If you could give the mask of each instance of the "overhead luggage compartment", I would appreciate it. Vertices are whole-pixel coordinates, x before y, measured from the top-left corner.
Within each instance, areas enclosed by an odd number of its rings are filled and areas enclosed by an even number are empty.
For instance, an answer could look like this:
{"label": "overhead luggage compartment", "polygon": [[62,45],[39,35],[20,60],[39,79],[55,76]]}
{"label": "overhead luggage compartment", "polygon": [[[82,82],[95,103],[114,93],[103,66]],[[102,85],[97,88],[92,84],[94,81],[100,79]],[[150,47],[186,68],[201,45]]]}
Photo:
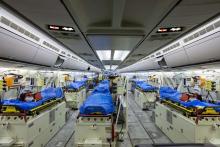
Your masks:
{"label": "overhead luggage compartment", "polygon": [[147,59],[149,60],[145,60],[139,63],[138,70],[148,70],[155,69],[159,69],[160,67],[157,62],[153,59]]}
{"label": "overhead luggage compartment", "polygon": [[33,59],[32,63],[49,66],[54,66],[55,63],[58,57],[59,56],[55,53],[51,51],[49,51],[49,50],[42,47],[39,47],[39,48],[35,57],[34,56],[34,61]]}
{"label": "overhead luggage compartment", "polygon": [[220,39],[220,31],[218,31],[211,35],[201,39],[197,41],[192,43],[185,46],[184,47],[189,58],[190,64],[201,63],[203,63],[211,61],[215,61],[220,60],[220,49],[219,45]]}
{"label": "overhead luggage compartment", "polygon": [[62,68],[67,69],[72,69],[75,70],[73,69],[78,70],[86,70],[88,66],[87,66],[83,64],[78,61],[70,59],[69,59],[65,60],[65,61],[62,66]]}
{"label": "overhead luggage compartment", "polygon": [[188,58],[186,52],[183,47],[181,47],[177,49],[165,55],[164,54],[164,58],[166,62],[168,67],[174,67],[186,65],[190,63],[190,62]]}
{"label": "overhead luggage compartment", "polygon": [[0,28],[0,38],[1,50],[0,57],[2,58],[9,59],[26,62],[31,62],[36,54],[38,49],[38,45],[35,44],[17,35],[6,30],[2,28]]}
{"label": "overhead luggage compartment", "polygon": [[47,66],[53,66],[58,56],[55,52],[53,52],[48,49],[42,47],[35,43],[23,38],[24,37],[22,37],[4,29],[0,28],[0,36],[1,50],[0,57],[4,58],[5,59],[13,60],[30,63]]}

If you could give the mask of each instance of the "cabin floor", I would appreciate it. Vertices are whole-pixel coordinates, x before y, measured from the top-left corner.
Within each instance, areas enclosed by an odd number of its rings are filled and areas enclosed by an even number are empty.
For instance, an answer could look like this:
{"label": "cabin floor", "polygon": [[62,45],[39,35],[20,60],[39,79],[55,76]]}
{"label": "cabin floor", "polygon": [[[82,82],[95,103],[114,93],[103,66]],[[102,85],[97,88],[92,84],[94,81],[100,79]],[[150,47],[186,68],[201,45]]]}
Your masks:
{"label": "cabin floor", "polygon": [[[133,98],[133,94],[129,93],[128,101],[129,105],[128,110],[128,132],[124,137],[124,141],[118,143],[118,147],[133,147],[136,145],[164,143],[171,143],[171,142],[167,136],[162,132],[161,132],[159,128],[154,124],[152,116],[152,111],[143,111],[136,103]],[[70,117],[65,125],[49,142],[46,147],[74,147],[74,142],[73,144],[74,138],[74,125],[76,117],[78,113],[77,111],[70,111]]]}

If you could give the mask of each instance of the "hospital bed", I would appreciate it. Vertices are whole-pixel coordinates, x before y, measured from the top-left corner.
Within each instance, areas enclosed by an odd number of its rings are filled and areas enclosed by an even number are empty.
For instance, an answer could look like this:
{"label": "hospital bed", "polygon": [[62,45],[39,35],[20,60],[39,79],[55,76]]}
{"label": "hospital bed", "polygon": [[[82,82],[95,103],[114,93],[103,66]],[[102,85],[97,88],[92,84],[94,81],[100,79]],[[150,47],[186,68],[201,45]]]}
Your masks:
{"label": "hospital bed", "polygon": [[179,92],[169,87],[160,87],[160,102],[156,102],[156,107],[154,111],[155,113],[155,122],[158,127],[175,143],[209,143],[220,144],[219,140],[220,136],[220,132],[219,128],[220,122],[220,104],[217,102],[213,103],[202,101],[195,99],[190,99],[187,101],[182,101],[181,99],[182,93]]}
{"label": "hospital bed", "polygon": [[150,85],[144,81],[136,81],[136,86],[134,92],[134,98],[137,104],[144,110],[154,107],[156,100],[157,92],[158,88],[154,86]]}
{"label": "hospital bed", "polygon": [[65,123],[65,118],[66,112],[65,103],[63,99],[63,92],[61,88],[47,88],[41,91],[42,99],[38,101],[34,102],[35,101],[26,102],[18,100],[5,100],[1,101],[0,124],[0,145],[7,147],[8,146],[15,146],[34,147],[45,146],[47,143],[55,134]]}
{"label": "hospital bed", "polygon": [[108,80],[104,80],[93,90],[90,96],[84,101],[79,110],[79,114],[77,118],[75,134],[75,146],[86,146],[91,147],[89,146],[104,147],[108,147],[110,146],[115,147],[118,133],[117,131],[117,127],[115,123],[117,111],[113,98],[110,91],[109,81]]}
{"label": "hospital bed", "polygon": [[68,106],[69,107],[73,109],[78,109],[85,99],[86,97],[86,83],[87,81],[88,80],[84,79],[80,81],[76,81],[69,84],[65,89],[65,99]]}

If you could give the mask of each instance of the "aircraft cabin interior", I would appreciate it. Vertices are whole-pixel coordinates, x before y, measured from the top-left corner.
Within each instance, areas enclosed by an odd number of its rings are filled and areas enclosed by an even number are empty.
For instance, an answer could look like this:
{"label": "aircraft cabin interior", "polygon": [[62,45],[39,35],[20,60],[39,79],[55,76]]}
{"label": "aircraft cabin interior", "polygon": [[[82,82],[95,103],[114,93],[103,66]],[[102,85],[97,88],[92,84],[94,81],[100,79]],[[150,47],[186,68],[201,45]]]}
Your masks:
{"label": "aircraft cabin interior", "polygon": [[216,147],[220,146],[220,0],[0,0],[0,147]]}

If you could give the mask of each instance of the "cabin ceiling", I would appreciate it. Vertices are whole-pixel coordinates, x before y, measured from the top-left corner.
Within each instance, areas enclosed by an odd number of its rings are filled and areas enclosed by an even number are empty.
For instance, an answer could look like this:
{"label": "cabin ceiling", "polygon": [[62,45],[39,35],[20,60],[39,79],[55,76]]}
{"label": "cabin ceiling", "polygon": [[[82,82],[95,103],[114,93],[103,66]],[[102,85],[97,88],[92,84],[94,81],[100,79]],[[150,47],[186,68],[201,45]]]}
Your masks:
{"label": "cabin ceiling", "polygon": [[[169,43],[193,28],[201,24],[214,16],[220,12],[220,0],[45,0],[21,0],[17,1],[13,0],[4,0],[4,3],[18,12],[34,24],[63,44],[75,53],[92,64],[97,67],[103,68],[103,65],[117,65],[121,68],[132,64]],[[76,32],[68,33],[48,30],[47,24],[73,27]],[[156,33],[159,27],[183,27],[183,31],[179,32],[167,33],[163,35]],[[127,50],[130,52],[124,61],[117,60],[113,60],[113,54],[116,50]],[[96,52],[98,50],[112,50],[111,59],[100,61]]]}

